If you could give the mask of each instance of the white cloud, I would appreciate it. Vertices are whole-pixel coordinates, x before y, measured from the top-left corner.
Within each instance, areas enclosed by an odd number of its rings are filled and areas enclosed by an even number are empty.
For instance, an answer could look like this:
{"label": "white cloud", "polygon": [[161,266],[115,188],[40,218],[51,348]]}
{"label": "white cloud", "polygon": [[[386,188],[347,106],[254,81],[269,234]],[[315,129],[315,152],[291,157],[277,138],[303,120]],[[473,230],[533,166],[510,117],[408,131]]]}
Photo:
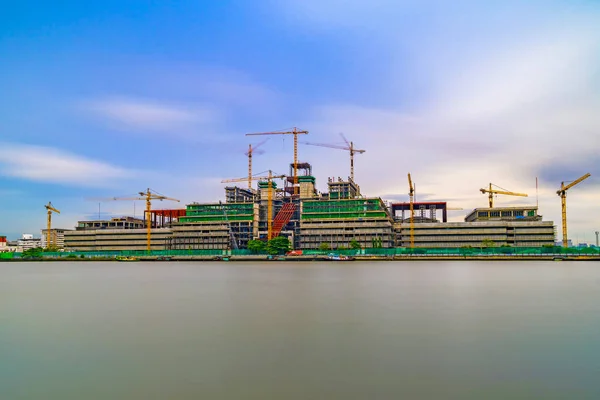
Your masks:
{"label": "white cloud", "polygon": [[215,123],[219,118],[219,112],[212,107],[204,105],[195,105],[168,103],[145,99],[125,97],[108,97],[84,103],[84,107],[102,118],[106,119],[111,126],[117,129],[144,134],[167,133],[171,136],[185,136],[191,134],[198,127]]}
{"label": "white cloud", "polygon": [[[561,180],[574,179],[588,171],[591,160],[600,153],[600,99],[596,72],[598,68],[597,49],[600,44],[600,29],[590,29],[587,16],[581,20],[569,14],[564,26],[550,26],[543,30],[535,29],[517,40],[509,36],[502,40],[498,31],[494,39],[498,46],[480,49],[466,57],[462,45],[452,48],[452,31],[445,32],[448,37],[438,37],[439,45],[420,48],[422,59],[432,61],[440,45],[450,46],[445,51],[458,53],[450,62],[433,64],[420,71],[434,77],[428,99],[409,109],[390,104],[385,108],[366,107],[357,98],[354,104],[325,104],[316,107],[314,115],[302,124],[320,132],[343,132],[359,147],[368,151],[355,159],[357,181],[366,195],[383,195],[408,192],[406,173],[411,172],[417,185],[417,192],[430,194],[437,200],[452,199],[452,206],[467,210],[487,205],[487,199],[478,189],[492,182],[513,191],[529,193],[529,198],[498,197],[497,204],[511,204],[516,199],[522,204],[535,204],[535,177],[545,175],[552,180],[540,181],[540,213],[556,223],[560,237],[560,201],[555,192]],[[596,177],[581,185],[569,201],[569,229],[573,236],[598,229],[592,215],[597,215],[600,198],[600,186]],[[305,149],[302,155],[310,154],[317,175],[325,171],[344,176],[348,175],[347,154],[331,150],[328,157],[323,157],[325,149]],[[399,73],[373,78],[379,81],[388,81],[392,87],[413,71],[398,67]],[[402,53],[389,37],[386,51]],[[552,168],[552,173],[544,174],[544,168]],[[394,196],[407,201],[408,195]],[[329,138],[332,142],[338,139],[332,134]],[[482,40],[474,34],[472,41]]]}
{"label": "white cloud", "polygon": [[5,143],[0,144],[0,175],[42,182],[67,184],[93,187],[113,185],[115,180],[129,179],[137,176],[139,172],[119,167],[54,148],[48,147]]}

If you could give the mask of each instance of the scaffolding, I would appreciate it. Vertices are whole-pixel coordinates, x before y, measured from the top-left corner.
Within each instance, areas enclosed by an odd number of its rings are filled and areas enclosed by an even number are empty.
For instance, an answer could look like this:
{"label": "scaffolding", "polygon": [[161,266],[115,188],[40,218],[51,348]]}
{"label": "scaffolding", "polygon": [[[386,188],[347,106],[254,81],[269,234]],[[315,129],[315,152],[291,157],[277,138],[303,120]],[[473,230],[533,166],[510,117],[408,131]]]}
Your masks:
{"label": "scaffolding", "polygon": [[335,178],[328,178],[328,182],[329,198],[333,200],[336,199],[353,199],[360,196],[360,189],[358,185],[349,177],[347,181],[343,181],[339,176],[337,181],[335,181]]}
{"label": "scaffolding", "polygon": [[242,188],[235,186],[231,187],[225,187],[226,197],[226,203],[244,203],[253,202],[256,196],[256,192],[254,189]]}
{"label": "scaffolding", "polygon": [[207,222],[220,221],[226,222],[241,221],[253,221],[254,217],[254,203],[247,203],[199,204],[191,204],[187,206],[186,212],[186,216],[179,218],[180,223]]}
{"label": "scaffolding", "polygon": [[380,198],[373,198],[369,199],[351,199],[303,201],[302,204],[301,220],[320,219],[361,219],[368,218],[383,219],[381,218],[389,219],[389,215],[384,204]]}

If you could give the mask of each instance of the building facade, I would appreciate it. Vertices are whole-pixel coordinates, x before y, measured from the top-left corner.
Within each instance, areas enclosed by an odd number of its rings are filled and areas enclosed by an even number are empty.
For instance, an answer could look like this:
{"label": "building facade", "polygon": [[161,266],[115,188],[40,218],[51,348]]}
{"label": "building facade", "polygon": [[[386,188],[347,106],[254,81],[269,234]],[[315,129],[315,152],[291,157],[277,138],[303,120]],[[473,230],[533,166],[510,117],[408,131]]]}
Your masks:
{"label": "building facade", "polygon": [[[50,231],[50,241],[52,245],[56,246],[59,250],[64,248],[64,240],[65,232],[71,231],[67,229],[58,229],[52,228]],[[41,232],[41,245],[44,249],[48,247],[47,238],[47,229],[43,229]]]}
{"label": "building facade", "polygon": [[[465,217],[465,222],[418,222],[414,223],[413,235],[415,247],[424,247],[437,248],[497,246],[526,247],[532,247],[553,246],[555,242],[555,227],[553,221],[543,221],[541,216],[537,212],[537,207],[504,207],[500,208],[479,208],[474,210]],[[410,222],[406,219],[395,221],[396,247],[409,247],[411,235]]]}
{"label": "building facade", "polygon": [[322,200],[305,201],[301,202],[299,240],[301,249],[317,249],[326,243],[330,249],[349,248],[354,240],[363,248],[381,247],[385,248],[394,247],[394,240],[392,220],[382,200],[378,198],[359,198],[357,199]]}

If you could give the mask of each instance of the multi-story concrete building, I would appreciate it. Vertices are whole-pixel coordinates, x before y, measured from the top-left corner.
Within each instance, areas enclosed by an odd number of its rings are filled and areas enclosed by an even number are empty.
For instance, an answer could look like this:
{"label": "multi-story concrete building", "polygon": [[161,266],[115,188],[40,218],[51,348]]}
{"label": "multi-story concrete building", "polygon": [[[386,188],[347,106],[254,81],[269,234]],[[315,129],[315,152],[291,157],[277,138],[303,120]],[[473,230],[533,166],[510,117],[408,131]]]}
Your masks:
{"label": "multi-story concrete building", "polygon": [[21,238],[17,242],[17,251],[21,252],[29,249],[42,247],[41,242],[41,238],[36,238],[31,234],[23,234]]}
{"label": "multi-story concrete building", "polygon": [[[79,221],[75,230],[64,232],[64,245],[66,250],[81,251],[103,251],[126,250],[145,250],[147,247],[147,231],[145,221],[140,219],[129,217],[115,218],[109,220]],[[161,250],[169,248],[171,237],[171,230],[168,228],[153,228],[151,238],[152,249]]]}
{"label": "multi-story concrete building", "polygon": [[[59,249],[64,249],[64,240],[65,232],[72,231],[68,229],[64,229],[52,228],[50,231],[50,240],[51,244],[55,246]],[[47,240],[47,229],[43,229],[41,232],[41,246],[44,248],[48,247]]]}
{"label": "multi-story concrete building", "polygon": [[[555,229],[553,221],[542,221],[542,217],[537,214],[537,207],[506,207],[502,208],[484,208],[475,209],[465,217],[465,222],[418,222],[414,223],[414,247],[480,247],[486,245],[520,247],[537,247],[554,245],[555,235]],[[395,221],[396,247],[410,247],[410,223],[409,219]]]}
{"label": "multi-story concrete building", "polygon": [[329,248],[349,248],[352,241],[357,241],[362,248],[380,247],[385,248],[394,247],[394,238],[392,226],[392,220],[382,200],[378,198],[354,198],[356,199],[320,200],[302,201],[300,215],[299,245],[301,249],[317,249],[323,244],[327,244]]}
{"label": "multi-story concrete building", "polygon": [[[147,250],[147,229],[121,229],[81,229],[65,232],[65,249],[73,251],[108,251],[131,250]],[[171,228],[153,228],[151,231],[151,245],[153,250],[164,250],[170,248],[170,244],[172,233]]]}

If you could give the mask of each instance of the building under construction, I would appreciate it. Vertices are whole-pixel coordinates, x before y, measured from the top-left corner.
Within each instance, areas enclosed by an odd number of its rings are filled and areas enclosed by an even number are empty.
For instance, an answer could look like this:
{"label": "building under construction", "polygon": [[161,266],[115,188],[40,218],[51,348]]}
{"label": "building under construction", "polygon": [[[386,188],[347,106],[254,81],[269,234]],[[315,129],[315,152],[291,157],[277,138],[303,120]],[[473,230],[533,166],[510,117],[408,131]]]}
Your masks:
{"label": "building under construction", "polygon": [[[532,247],[553,246],[555,237],[555,228],[553,221],[542,221],[542,217],[537,212],[537,207],[513,207],[479,208],[474,210],[465,217],[465,222],[447,222],[447,207],[445,202],[413,203],[414,212],[412,234],[414,247],[431,248],[480,247],[491,243],[495,246]],[[409,203],[393,203],[391,209],[395,219],[394,226],[396,240],[395,247],[410,247],[411,231],[410,217],[405,215],[406,210],[410,207]],[[438,213],[442,212],[442,222],[437,219]]]}
{"label": "building under construction", "polygon": [[[181,250],[246,249],[250,240],[266,240],[281,236],[288,237],[295,249],[340,249],[359,246],[364,248],[419,247],[476,247],[491,242],[497,245],[532,247],[555,244],[554,222],[544,221],[537,213],[537,207],[492,208],[492,196],[496,194],[528,195],[489,188],[481,191],[490,195],[490,208],[476,209],[466,217],[464,222],[447,222],[447,202],[413,202],[413,185],[409,174],[410,202],[387,205],[379,197],[368,197],[362,194],[359,186],[354,180],[354,153],[364,153],[346,140],[347,146],[305,143],[350,151],[350,176],[346,179],[328,178],[326,191],[318,192],[311,164],[297,161],[297,134],[309,133],[295,128],[291,131],[257,133],[256,135],[294,134],[294,160],[287,175],[271,174],[259,177],[252,176],[252,154],[260,144],[248,150],[248,177],[223,181],[224,183],[247,182],[248,188],[232,185],[225,187],[224,203],[189,203],[185,209],[169,210],[146,210],[145,217],[151,221],[127,218],[104,221],[81,221],[75,231],[65,232],[65,248],[76,250],[144,250],[149,243],[152,250]],[[149,188],[145,194],[148,206],[151,199],[176,200],[151,193]],[[254,180],[258,181],[255,189],[251,186]],[[149,226],[151,239],[147,238]],[[275,181],[281,179],[281,187]]]}

